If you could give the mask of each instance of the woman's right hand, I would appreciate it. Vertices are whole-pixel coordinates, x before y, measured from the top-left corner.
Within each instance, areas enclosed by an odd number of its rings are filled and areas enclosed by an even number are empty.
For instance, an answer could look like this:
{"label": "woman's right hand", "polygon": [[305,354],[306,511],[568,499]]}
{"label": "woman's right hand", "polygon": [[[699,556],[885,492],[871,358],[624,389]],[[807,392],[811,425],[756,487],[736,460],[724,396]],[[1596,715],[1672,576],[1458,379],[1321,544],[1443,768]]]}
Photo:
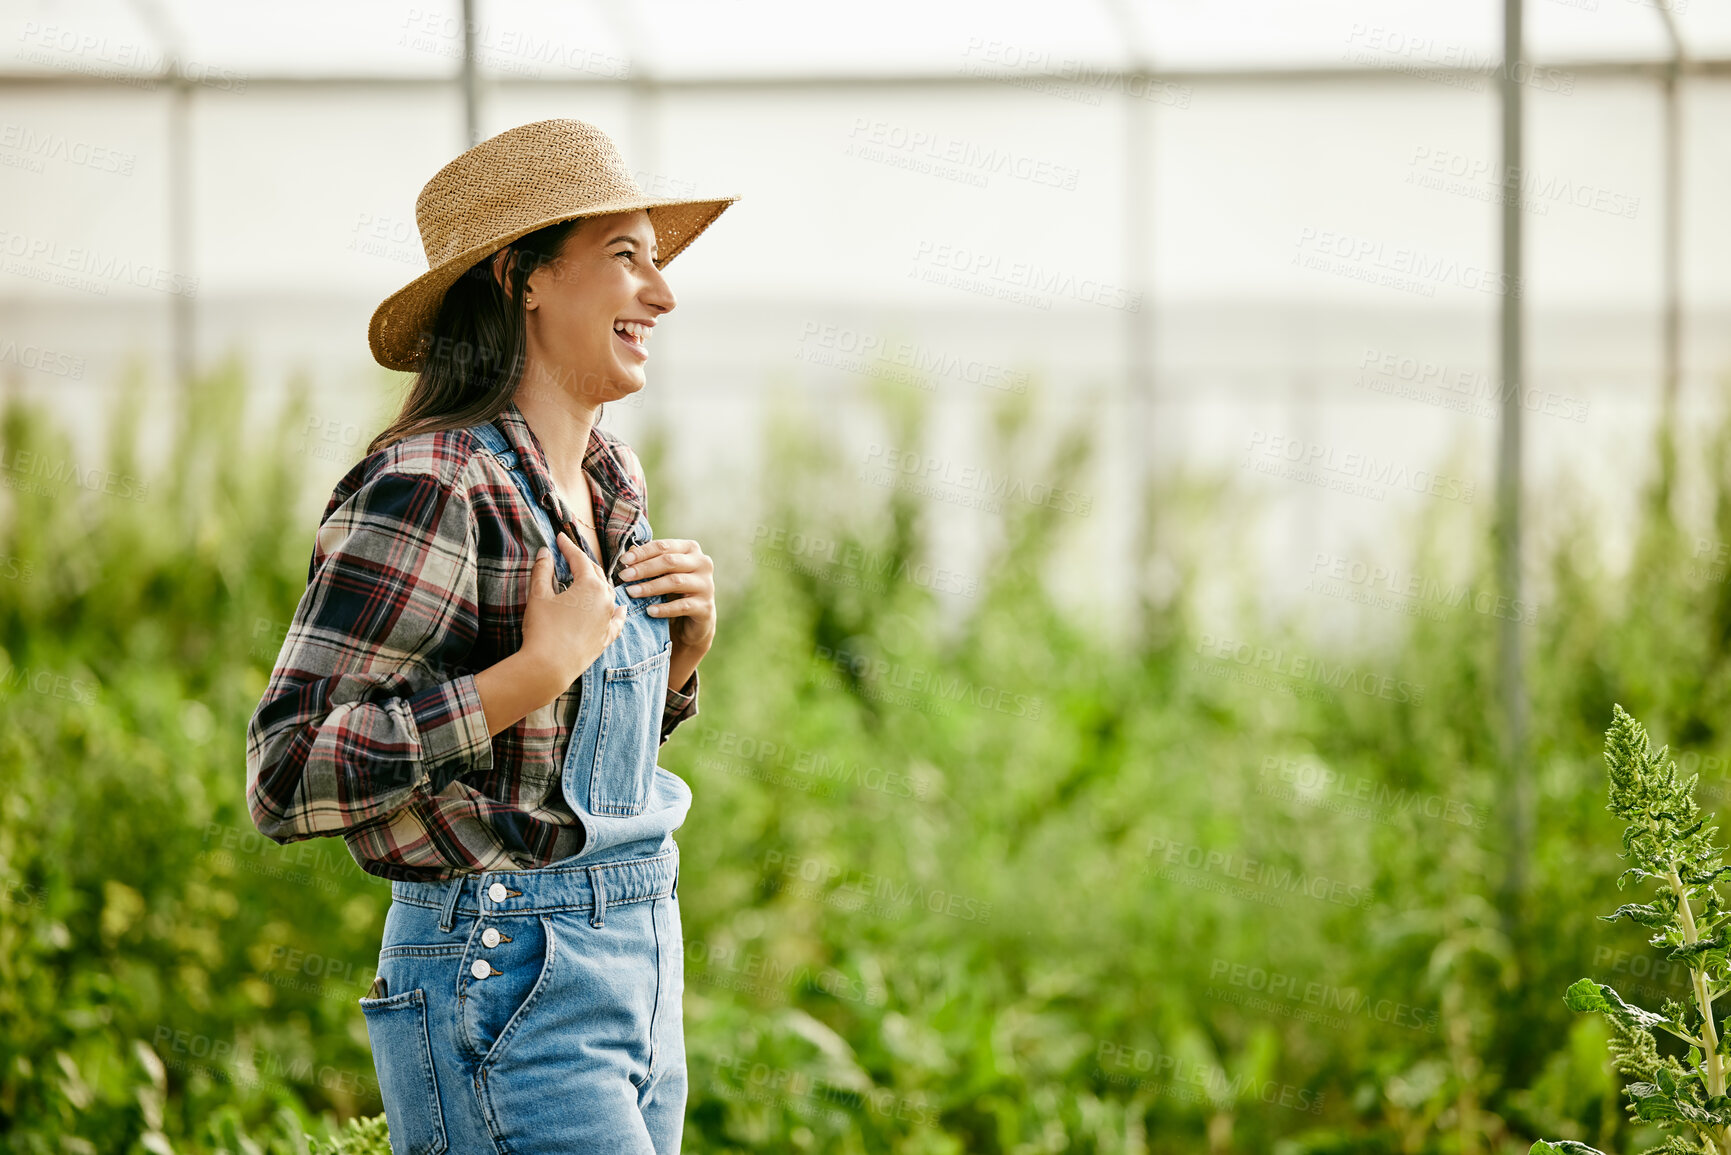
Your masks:
{"label": "woman's right hand", "polygon": [[573,573],[573,582],[562,592],[554,593],[555,566],[551,553],[542,547],[532,565],[529,595],[524,615],[522,651],[550,673],[551,701],[570,687],[618,636],[626,619],[626,607],[615,600],[613,590],[602,568],[561,530],[555,538]]}

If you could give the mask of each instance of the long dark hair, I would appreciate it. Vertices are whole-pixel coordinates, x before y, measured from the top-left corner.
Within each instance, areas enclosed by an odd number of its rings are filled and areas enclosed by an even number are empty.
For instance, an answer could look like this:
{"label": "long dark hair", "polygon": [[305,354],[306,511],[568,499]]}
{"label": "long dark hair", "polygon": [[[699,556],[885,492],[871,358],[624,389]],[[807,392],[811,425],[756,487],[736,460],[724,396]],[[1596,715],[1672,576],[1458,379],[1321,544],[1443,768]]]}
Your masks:
{"label": "long dark hair", "polygon": [[529,274],[557,259],[563,245],[585,218],[574,218],[539,229],[505,246],[503,287],[493,273],[494,253],[476,263],[447,290],[425,341],[425,356],[397,417],[367,445],[368,455],[415,434],[463,428],[490,420],[504,410],[517,389],[527,351],[524,300]]}

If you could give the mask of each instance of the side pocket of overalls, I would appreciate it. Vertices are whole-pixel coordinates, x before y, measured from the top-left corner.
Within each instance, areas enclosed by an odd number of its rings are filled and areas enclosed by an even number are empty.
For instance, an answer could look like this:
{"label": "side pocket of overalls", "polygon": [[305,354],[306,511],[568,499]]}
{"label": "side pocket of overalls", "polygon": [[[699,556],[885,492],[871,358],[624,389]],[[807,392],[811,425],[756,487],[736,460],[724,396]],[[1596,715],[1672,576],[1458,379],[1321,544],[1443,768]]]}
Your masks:
{"label": "side pocket of overalls", "polygon": [[365,1018],[393,1151],[397,1155],[439,1155],[447,1150],[447,1140],[432,1059],[425,992],[418,988],[379,998],[359,999]]}

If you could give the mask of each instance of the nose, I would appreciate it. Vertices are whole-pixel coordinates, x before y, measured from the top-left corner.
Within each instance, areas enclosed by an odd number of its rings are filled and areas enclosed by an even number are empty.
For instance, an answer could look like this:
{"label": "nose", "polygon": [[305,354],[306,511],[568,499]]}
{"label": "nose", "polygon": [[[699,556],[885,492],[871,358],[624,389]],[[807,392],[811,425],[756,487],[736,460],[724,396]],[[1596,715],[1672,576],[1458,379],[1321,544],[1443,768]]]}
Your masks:
{"label": "nose", "polygon": [[646,285],[639,296],[642,302],[659,313],[666,313],[676,307],[678,301],[660,269],[651,265]]}

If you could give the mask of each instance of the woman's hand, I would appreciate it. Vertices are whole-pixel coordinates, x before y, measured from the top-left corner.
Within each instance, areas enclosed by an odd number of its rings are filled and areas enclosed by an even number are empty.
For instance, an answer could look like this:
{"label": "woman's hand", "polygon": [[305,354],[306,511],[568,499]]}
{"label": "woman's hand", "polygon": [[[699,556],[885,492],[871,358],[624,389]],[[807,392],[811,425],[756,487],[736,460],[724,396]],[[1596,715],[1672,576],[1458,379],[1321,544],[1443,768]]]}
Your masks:
{"label": "woman's hand", "polygon": [[712,560],[695,541],[685,539],[657,539],[632,548],[622,558],[626,565],[619,575],[631,583],[626,591],[634,597],[660,593],[679,596],[647,607],[647,614],[670,619],[670,636],[676,654],[683,651],[700,655],[708,651],[717,629]]}
{"label": "woman's hand", "polygon": [[575,543],[560,530],[555,541],[573,572],[572,583],[562,592],[554,593],[555,565],[551,554],[542,548],[532,565],[529,595],[524,614],[522,650],[550,673],[553,698],[570,687],[618,636],[625,620],[625,607],[614,600],[612,588],[601,568]]}

